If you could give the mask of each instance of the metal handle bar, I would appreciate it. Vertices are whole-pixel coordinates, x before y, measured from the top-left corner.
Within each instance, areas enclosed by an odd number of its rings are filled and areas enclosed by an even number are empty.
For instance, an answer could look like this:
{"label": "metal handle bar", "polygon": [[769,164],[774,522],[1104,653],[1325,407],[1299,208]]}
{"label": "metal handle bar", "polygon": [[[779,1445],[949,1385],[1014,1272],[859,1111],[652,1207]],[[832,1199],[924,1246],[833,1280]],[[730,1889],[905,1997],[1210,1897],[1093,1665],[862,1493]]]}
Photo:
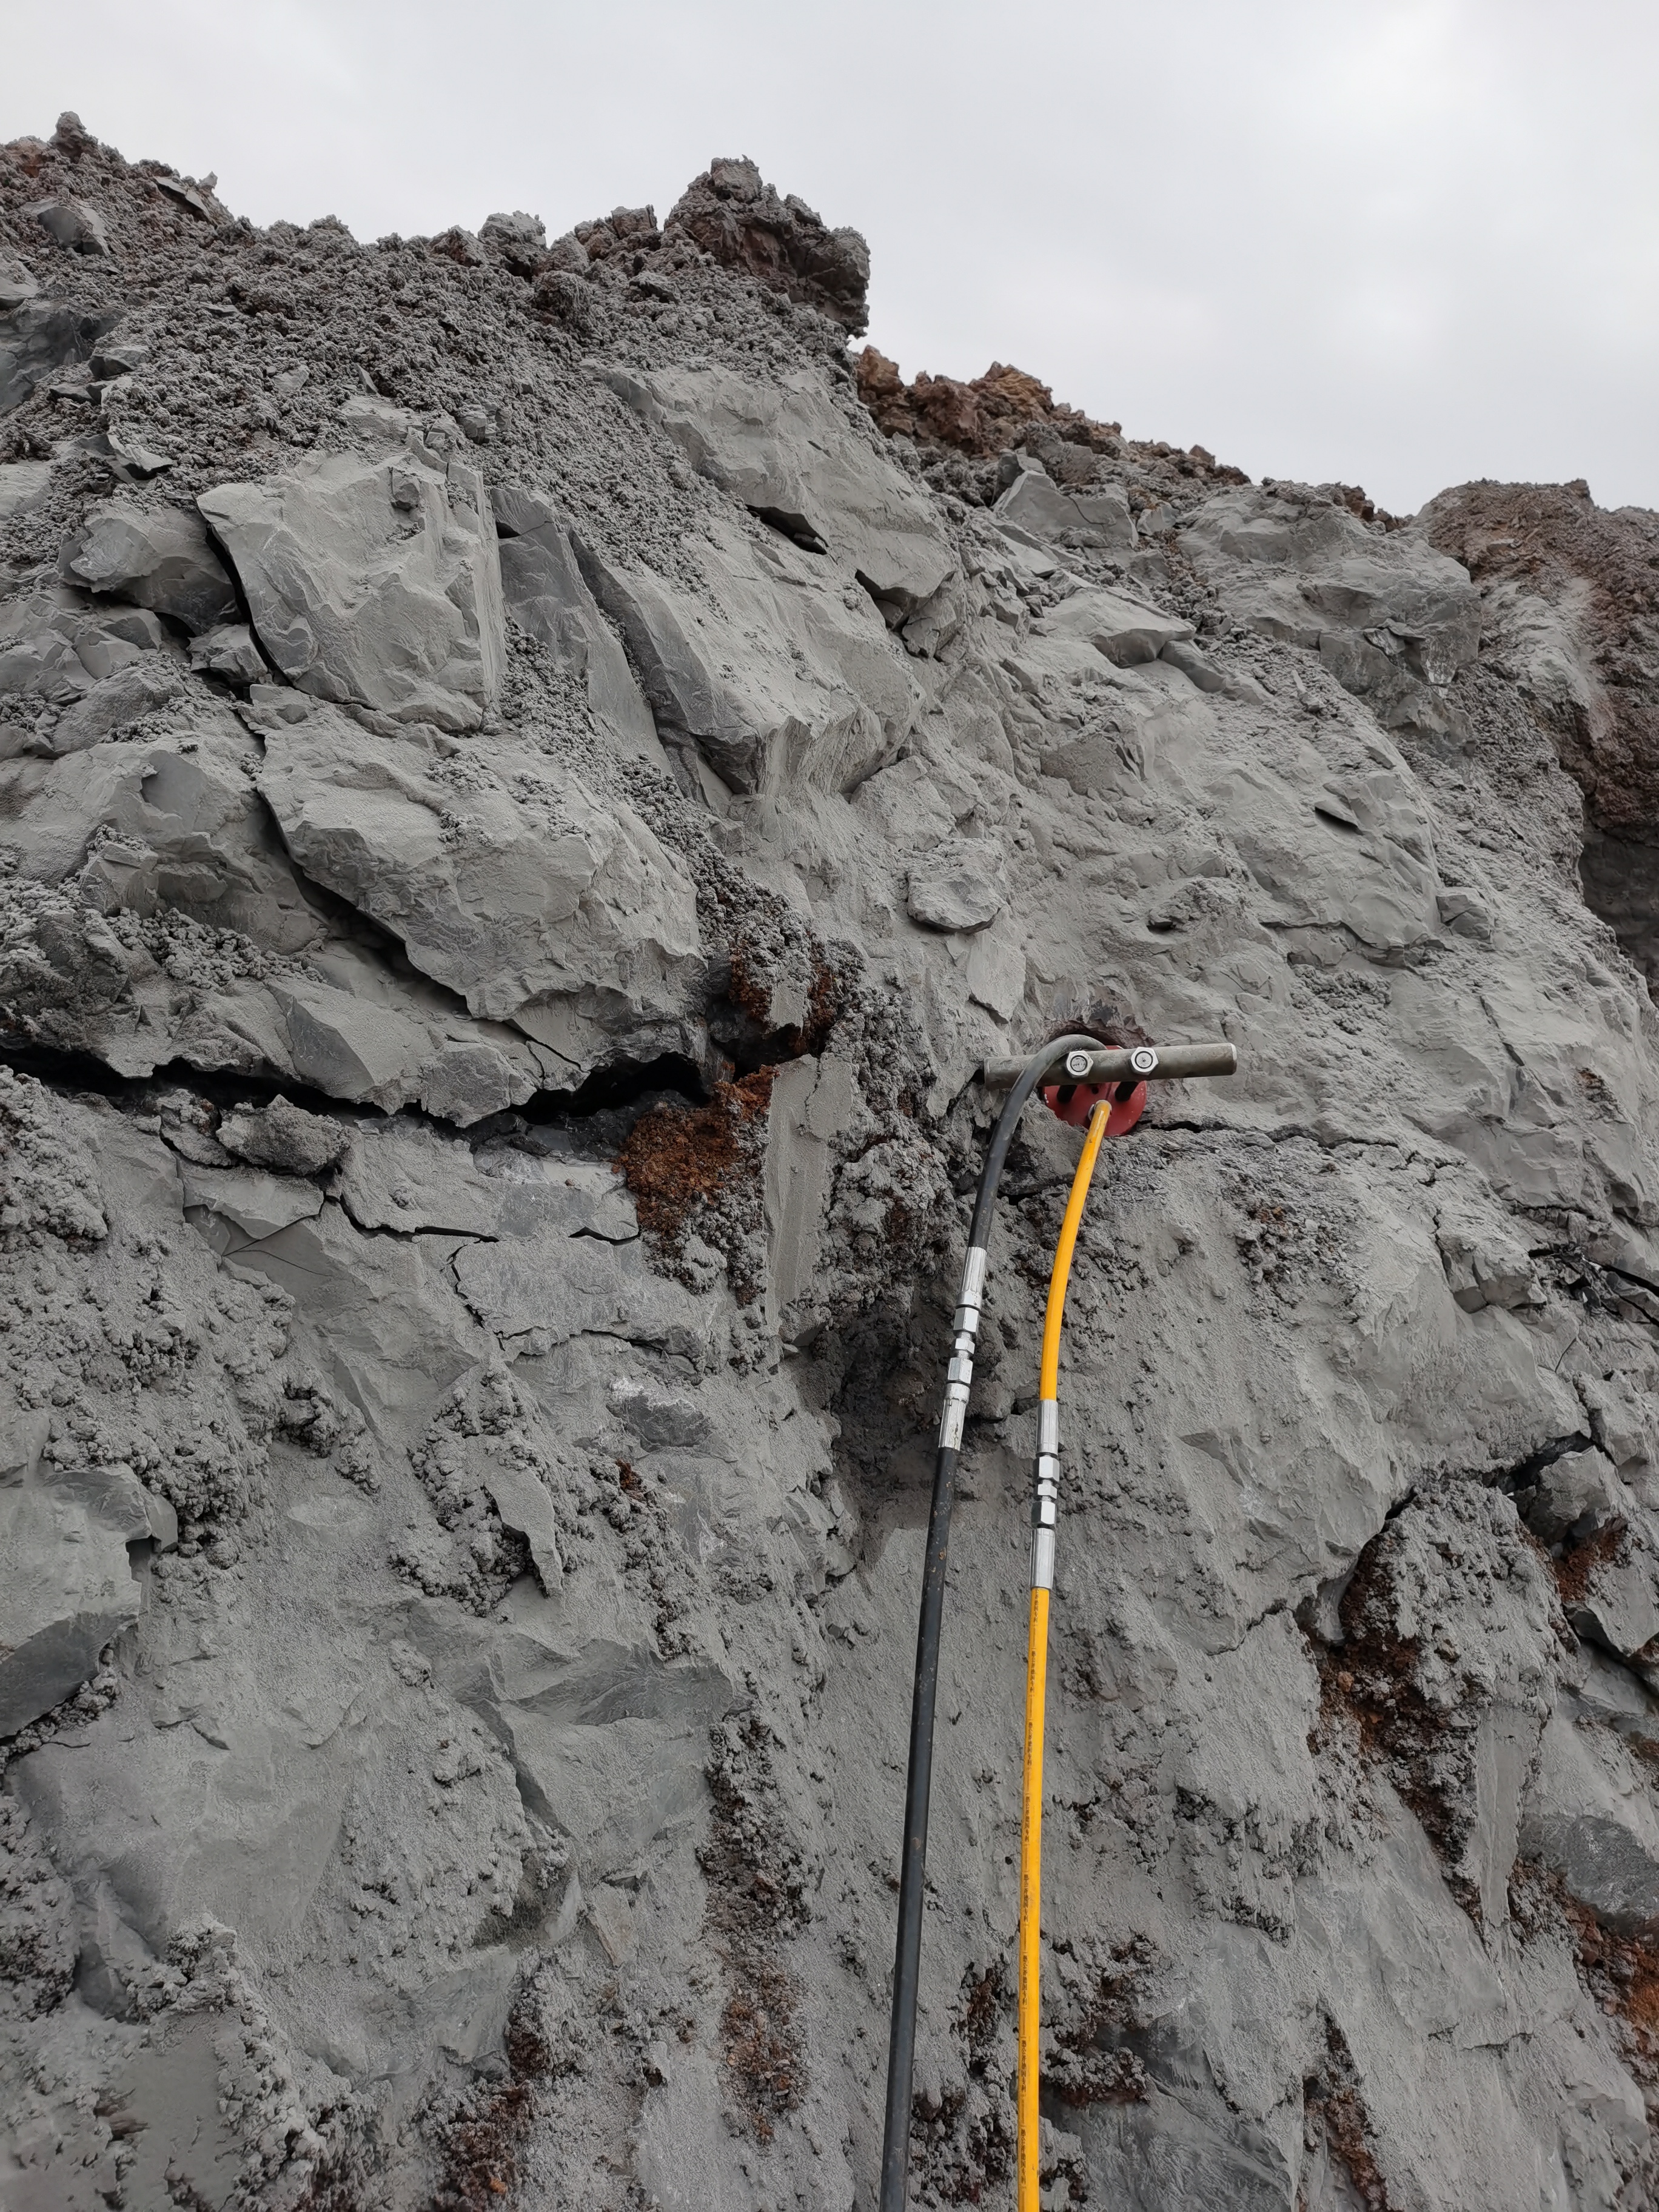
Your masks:
{"label": "metal handle bar", "polygon": [[[1237,1048],[1228,1041],[1164,1047],[1103,1048],[1091,1053],[1074,1048],[1060,1052],[1040,1079],[1043,1084],[1134,1082],[1230,1075],[1237,1071]],[[981,1070],[981,1079],[988,1090],[1007,1090],[1015,1083],[1036,1055],[987,1060]]]}

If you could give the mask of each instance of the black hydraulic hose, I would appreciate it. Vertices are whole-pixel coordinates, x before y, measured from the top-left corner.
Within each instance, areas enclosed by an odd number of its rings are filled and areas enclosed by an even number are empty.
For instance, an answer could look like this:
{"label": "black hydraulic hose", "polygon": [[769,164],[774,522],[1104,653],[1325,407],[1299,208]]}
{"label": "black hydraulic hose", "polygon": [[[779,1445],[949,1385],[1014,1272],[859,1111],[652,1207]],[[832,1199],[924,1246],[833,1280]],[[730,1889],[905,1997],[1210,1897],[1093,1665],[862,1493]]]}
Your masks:
{"label": "black hydraulic hose", "polygon": [[1020,1116],[1034,1090],[1060,1054],[1075,1047],[1097,1053],[1099,1039],[1079,1034],[1055,1039],[1032,1056],[1008,1093],[983,1164],[970,1228],[937,1452],[925,1555],[910,1731],[878,2212],[903,2212],[907,2197],[915,2030],[939,1656],[951,1520],[955,1499],[957,1468],[986,1277],[987,1250],[1000,1177]]}

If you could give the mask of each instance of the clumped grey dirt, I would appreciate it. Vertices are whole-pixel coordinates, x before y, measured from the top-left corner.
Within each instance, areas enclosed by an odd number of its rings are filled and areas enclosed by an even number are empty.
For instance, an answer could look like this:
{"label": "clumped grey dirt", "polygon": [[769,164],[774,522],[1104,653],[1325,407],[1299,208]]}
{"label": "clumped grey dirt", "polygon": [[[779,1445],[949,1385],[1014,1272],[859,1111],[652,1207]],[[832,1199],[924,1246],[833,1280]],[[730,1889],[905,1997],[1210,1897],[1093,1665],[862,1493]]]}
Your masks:
{"label": "clumped grey dirt", "polygon": [[[0,2192],[19,2208],[386,2212],[501,2203],[670,2212],[873,2203],[920,1545],[951,1305],[989,1110],[974,1071],[1081,1022],[1119,1038],[1235,1042],[1232,1082],[1169,1088],[1107,1155],[1076,1258],[1061,1392],[1066,1448],[1050,1685],[1044,1947],[1044,2205],[1635,2212],[1659,2193],[1659,1026],[1649,994],[1659,907],[1659,521],[1567,487],[1466,485],[1400,519],[1352,486],[1266,481],[1087,417],[1020,368],[907,380],[861,337],[868,249],[738,159],[715,159],[669,215],[620,208],[551,240],[533,213],[365,245],[332,220],[258,230],[159,161],[127,162],[70,118],[0,152]],[[1042,1289],[1078,1136],[1036,1109],[1004,1179],[945,1628],[913,2151],[915,2202],[1009,2202],[1026,1512]]]}

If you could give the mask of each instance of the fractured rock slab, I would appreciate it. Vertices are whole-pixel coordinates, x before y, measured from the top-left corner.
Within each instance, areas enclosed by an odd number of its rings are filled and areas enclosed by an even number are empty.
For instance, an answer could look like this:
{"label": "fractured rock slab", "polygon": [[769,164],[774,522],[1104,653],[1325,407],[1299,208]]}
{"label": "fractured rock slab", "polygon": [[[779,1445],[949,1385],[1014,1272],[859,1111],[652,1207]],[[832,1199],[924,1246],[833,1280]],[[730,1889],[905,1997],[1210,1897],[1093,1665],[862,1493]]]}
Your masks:
{"label": "fractured rock slab", "polygon": [[939,591],[956,568],[954,553],[933,510],[870,435],[848,422],[820,378],[803,370],[762,385],[724,369],[667,369],[645,373],[614,368],[605,379],[644,418],[664,430],[696,470],[749,509],[809,549],[822,550],[852,572],[872,597],[907,616]]}
{"label": "fractured rock slab", "polygon": [[141,1594],[126,1547],[151,1534],[139,1486],[129,1474],[125,1480],[53,1472],[0,1491],[0,1537],[7,1567],[0,1583],[0,1737],[12,1735],[60,1703],[95,1671],[102,1649],[139,1616]]}
{"label": "fractured rock slab", "polygon": [[720,516],[697,553],[708,589],[695,595],[647,570],[602,555],[579,538],[573,541],[586,579],[623,635],[665,745],[690,744],[732,791],[774,796],[806,786],[845,793],[894,756],[910,726],[917,702],[902,654],[868,596],[815,556],[775,533],[758,544],[733,520]]}
{"label": "fractured rock slab", "polygon": [[1125,492],[1115,485],[1067,491],[1056,485],[1039,464],[1023,468],[997,501],[994,513],[999,524],[1012,524],[1048,542],[1073,532],[1106,550],[1127,552],[1134,549],[1139,538]]}
{"label": "fractured rock slab", "polygon": [[113,502],[92,511],[86,522],[66,543],[60,556],[59,570],[68,580],[174,618],[194,635],[211,631],[235,618],[237,605],[234,587],[198,517],[176,508],[141,509],[128,502]]}
{"label": "fractured rock slab", "polygon": [[493,495],[505,605],[515,620],[561,659],[581,672],[593,714],[627,752],[665,765],[652,714],[619,642],[582,578],[566,528],[550,499],[516,483],[497,489]]}
{"label": "fractured rock slab", "polygon": [[397,721],[426,721],[453,732],[476,728],[498,691],[502,665],[501,581],[493,519],[477,471],[457,461],[444,473],[408,453],[389,459],[338,453],[305,461],[291,474],[202,494],[198,504],[236,571],[261,647],[276,668],[304,692],[381,712]]}
{"label": "fractured rock slab", "polygon": [[399,938],[417,969],[464,997],[472,1012],[532,1029],[544,1008],[557,1023],[562,1001],[596,994],[618,1028],[684,1020],[700,972],[695,891],[682,868],[623,800],[603,804],[572,775],[556,781],[530,756],[512,785],[474,763],[459,774],[416,739],[389,744],[330,708],[319,708],[298,724],[272,726],[258,783],[297,861],[313,878],[350,901]]}

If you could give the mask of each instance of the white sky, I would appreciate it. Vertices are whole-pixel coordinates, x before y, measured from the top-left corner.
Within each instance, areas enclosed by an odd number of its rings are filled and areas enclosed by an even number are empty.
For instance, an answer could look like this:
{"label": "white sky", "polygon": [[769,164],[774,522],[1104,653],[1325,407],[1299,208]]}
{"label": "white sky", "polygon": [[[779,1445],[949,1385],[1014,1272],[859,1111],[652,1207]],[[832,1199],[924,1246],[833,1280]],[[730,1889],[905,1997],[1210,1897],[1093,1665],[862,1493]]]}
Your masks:
{"label": "white sky", "polygon": [[336,213],[361,237],[428,232],[518,206],[542,214],[552,234],[620,202],[666,209],[713,155],[750,154],[770,180],[867,234],[873,253],[872,337],[904,368],[972,376],[997,357],[1039,374],[1063,398],[1139,435],[1203,444],[1252,474],[1357,482],[1399,513],[1466,477],[1587,478],[1602,504],[1659,501],[1659,8],[1644,0],[77,0],[73,7],[0,0],[0,137],[48,133],[64,106],[127,155],[218,173],[222,198],[257,222]]}

